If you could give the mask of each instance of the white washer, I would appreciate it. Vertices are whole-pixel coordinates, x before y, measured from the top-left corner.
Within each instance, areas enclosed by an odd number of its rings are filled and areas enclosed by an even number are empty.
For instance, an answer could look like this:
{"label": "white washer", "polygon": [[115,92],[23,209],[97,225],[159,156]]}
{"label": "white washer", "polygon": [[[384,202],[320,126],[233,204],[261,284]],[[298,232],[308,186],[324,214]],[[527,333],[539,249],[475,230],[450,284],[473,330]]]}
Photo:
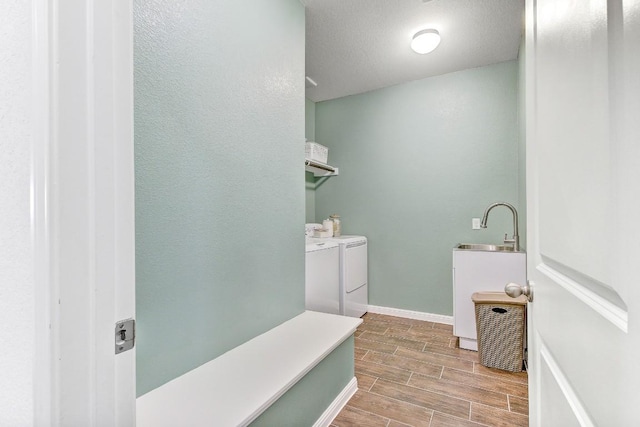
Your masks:
{"label": "white washer", "polygon": [[360,317],[366,313],[368,309],[368,242],[365,236],[346,235],[332,238],[330,239],[339,244],[340,250],[340,314],[352,317]]}
{"label": "white washer", "polygon": [[340,314],[339,265],[340,250],[338,244],[328,239],[311,239],[307,238],[305,248],[305,307],[309,310],[335,314]]}

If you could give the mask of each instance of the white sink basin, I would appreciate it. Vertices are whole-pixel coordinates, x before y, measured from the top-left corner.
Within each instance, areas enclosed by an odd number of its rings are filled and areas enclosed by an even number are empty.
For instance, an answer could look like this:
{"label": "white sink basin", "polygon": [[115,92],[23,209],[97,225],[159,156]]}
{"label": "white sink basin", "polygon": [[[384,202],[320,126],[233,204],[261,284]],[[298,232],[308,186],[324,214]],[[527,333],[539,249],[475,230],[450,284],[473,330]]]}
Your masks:
{"label": "white sink basin", "polygon": [[[453,249],[464,250],[480,251],[499,252],[514,252],[514,247],[511,245],[502,245],[486,244],[464,243],[458,243]],[[520,252],[519,250],[515,252]]]}

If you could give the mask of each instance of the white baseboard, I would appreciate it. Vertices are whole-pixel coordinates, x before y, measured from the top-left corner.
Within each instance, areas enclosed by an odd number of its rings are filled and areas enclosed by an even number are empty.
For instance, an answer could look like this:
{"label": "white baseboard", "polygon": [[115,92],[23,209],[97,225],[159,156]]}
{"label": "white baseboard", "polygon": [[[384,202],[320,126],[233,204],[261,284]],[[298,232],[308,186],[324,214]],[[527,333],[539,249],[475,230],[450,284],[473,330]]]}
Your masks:
{"label": "white baseboard", "polygon": [[328,427],[358,389],[357,383],[357,379],[354,377],[330,405],[312,427]]}
{"label": "white baseboard", "polygon": [[408,310],[394,308],[369,305],[367,310],[372,313],[381,314],[412,319],[440,323],[449,325],[453,325],[453,316],[441,315]]}

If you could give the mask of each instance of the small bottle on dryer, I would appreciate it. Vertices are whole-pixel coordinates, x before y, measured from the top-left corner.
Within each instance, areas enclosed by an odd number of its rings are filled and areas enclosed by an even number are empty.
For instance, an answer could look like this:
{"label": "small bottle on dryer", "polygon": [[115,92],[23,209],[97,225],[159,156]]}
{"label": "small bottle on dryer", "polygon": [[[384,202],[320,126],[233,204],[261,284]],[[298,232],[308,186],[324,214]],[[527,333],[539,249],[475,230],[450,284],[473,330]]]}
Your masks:
{"label": "small bottle on dryer", "polygon": [[330,219],[325,219],[322,224],[323,229],[324,229],[328,230],[329,234],[327,237],[332,237],[334,234],[334,222]]}
{"label": "small bottle on dryer", "polygon": [[341,225],[340,216],[337,214],[332,214],[331,216],[330,214],[330,219],[333,223],[333,237],[337,237],[341,236]]}

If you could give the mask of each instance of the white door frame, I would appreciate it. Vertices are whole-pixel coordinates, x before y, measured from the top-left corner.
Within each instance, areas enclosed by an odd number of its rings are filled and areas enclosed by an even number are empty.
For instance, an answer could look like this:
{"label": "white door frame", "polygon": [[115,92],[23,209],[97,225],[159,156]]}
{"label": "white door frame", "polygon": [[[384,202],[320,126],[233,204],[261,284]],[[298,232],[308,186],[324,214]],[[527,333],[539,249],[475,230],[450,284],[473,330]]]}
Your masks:
{"label": "white door frame", "polygon": [[128,1],[79,0],[60,2],[33,0],[32,7],[34,137],[32,149],[31,195],[36,305],[35,425],[60,425],[135,425],[135,349],[116,356],[114,351],[115,321],[135,316],[134,177],[133,138],[133,73],[132,4]]}

